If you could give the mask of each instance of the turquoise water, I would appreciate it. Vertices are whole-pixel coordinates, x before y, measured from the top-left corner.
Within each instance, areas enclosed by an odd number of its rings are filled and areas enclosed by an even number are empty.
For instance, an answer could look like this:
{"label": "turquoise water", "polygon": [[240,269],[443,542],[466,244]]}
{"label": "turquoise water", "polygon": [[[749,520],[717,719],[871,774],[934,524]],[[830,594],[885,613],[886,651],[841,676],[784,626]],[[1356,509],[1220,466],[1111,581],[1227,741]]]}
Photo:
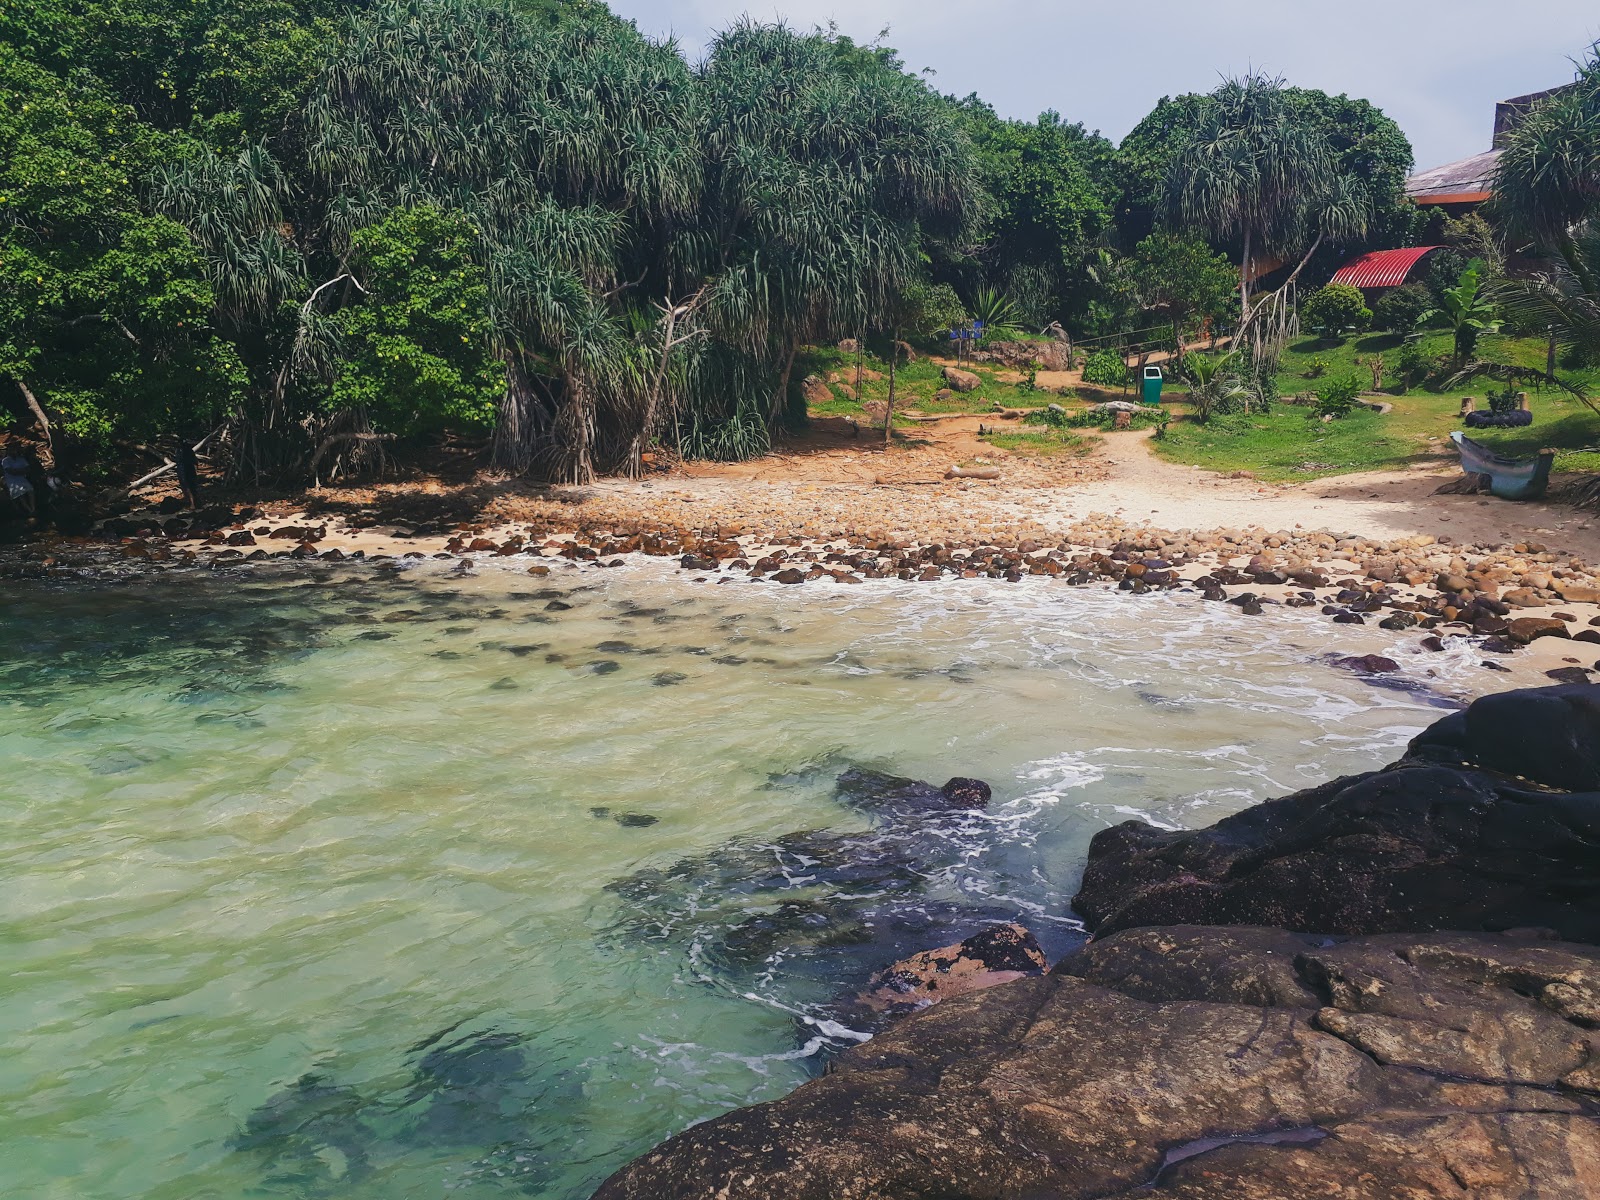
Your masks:
{"label": "turquoise water", "polygon": [[[856,1036],[831,1007],[902,941],[1017,915],[1058,951],[1076,936],[1067,907],[1092,832],[1135,813],[1167,826],[1201,825],[1253,801],[1381,762],[1439,713],[1416,694],[1376,688],[1321,663],[1328,627],[1286,614],[1248,620],[1222,604],[1071,589],[1046,581],[845,587],[694,584],[660,563],[534,579],[506,569],[457,578],[431,563],[392,579],[365,568],[176,575],[112,585],[13,584],[0,611],[0,931],[9,970],[0,986],[0,1113],[5,1194],[43,1198],[584,1197],[612,1168],[693,1121],[792,1089]],[[939,782],[960,773],[993,783],[991,811],[900,836],[833,798],[833,776],[854,763]],[[1355,629],[1349,650],[1383,650],[1382,638]]]}

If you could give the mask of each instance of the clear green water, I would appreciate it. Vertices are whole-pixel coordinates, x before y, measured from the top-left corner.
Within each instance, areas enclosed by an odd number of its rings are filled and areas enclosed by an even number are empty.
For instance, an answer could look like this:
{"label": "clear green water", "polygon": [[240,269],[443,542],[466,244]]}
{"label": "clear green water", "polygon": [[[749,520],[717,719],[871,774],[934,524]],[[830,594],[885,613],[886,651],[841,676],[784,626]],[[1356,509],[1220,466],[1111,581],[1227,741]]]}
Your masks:
{"label": "clear green water", "polygon": [[1226,606],[1068,589],[1046,583],[841,588],[694,584],[658,564],[537,579],[505,571],[450,578],[430,565],[390,581],[366,571],[175,576],[100,588],[15,584],[0,603],[0,928],[7,968],[0,990],[0,1191],[33,1198],[583,1197],[615,1166],[691,1122],[792,1089],[849,1035],[813,1021],[884,952],[791,943],[817,916],[743,887],[763,860],[804,899],[818,886],[783,835],[802,830],[866,831],[872,822],[832,798],[835,770],[859,762],[926,779],[975,774],[995,785],[993,808],[912,842],[918,904],[1021,916],[1058,950],[1073,939],[1067,905],[1091,833],[1132,813],[1169,825],[1201,825],[1257,799],[1382,762],[1439,710],[1319,664],[1328,628],[1287,615],[1246,620]]}

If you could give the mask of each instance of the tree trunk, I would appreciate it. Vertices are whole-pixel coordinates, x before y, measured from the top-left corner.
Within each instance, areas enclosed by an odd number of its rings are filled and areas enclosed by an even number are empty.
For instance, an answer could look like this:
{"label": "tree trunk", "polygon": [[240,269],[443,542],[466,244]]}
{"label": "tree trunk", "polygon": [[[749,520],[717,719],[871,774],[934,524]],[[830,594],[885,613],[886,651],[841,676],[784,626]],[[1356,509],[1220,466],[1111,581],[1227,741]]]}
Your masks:
{"label": "tree trunk", "polygon": [[1241,328],[1248,319],[1250,310],[1249,299],[1249,288],[1252,244],[1251,229],[1247,226],[1245,230],[1244,237],[1240,277],[1241,317]]}
{"label": "tree trunk", "polygon": [[888,394],[884,436],[885,447],[890,446],[892,438],[892,421],[896,396],[897,365],[899,353],[899,330],[897,325],[892,331],[891,352],[889,364]]}
{"label": "tree trunk", "polygon": [[773,419],[771,424],[776,425],[777,421],[787,410],[789,399],[789,389],[793,366],[798,350],[798,343],[792,342],[787,350],[774,403]]}
{"label": "tree trunk", "polygon": [[54,467],[52,431],[47,417],[39,401],[25,382],[19,377],[16,381],[21,394],[35,420],[44,433],[45,449],[41,456],[41,466],[48,470]]}
{"label": "tree trunk", "polygon": [[534,411],[537,399],[519,361],[513,352],[505,355],[506,389],[500,403],[492,450],[492,461],[497,468],[518,475],[526,473],[532,465],[538,423]]}

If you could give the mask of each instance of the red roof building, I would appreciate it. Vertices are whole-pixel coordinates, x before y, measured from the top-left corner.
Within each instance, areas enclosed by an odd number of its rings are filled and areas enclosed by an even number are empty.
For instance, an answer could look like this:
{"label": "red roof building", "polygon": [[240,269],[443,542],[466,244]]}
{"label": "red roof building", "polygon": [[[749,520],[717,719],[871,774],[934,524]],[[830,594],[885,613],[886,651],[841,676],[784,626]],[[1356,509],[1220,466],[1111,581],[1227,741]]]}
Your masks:
{"label": "red roof building", "polygon": [[1429,254],[1442,248],[1438,245],[1368,252],[1347,263],[1336,272],[1331,282],[1351,285],[1364,291],[1383,290],[1402,285],[1415,267]]}

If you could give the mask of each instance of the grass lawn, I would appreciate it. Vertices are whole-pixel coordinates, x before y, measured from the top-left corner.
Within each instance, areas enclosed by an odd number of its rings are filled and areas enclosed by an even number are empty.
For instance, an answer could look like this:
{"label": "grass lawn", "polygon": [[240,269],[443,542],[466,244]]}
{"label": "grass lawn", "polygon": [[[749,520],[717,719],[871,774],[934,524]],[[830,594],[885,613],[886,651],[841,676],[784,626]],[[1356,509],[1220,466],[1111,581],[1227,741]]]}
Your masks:
{"label": "grass lawn", "polygon": [[1098,439],[1073,429],[1044,426],[986,432],[982,439],[998,448],[1012,452],[1047,457],[1060,455],[1085,456],[1095,450]]}
{"label": "grass lawn", "polygon": [[[1386,334],[1351,338],[1336,346],[1309,338],[1290,344],[1283,358],[1277,385],[1284,396],[1313,392],[1326,377],[1357,373],[1370,388],[1370,359],[1383,353],[1388,371],[1381,398],[1395,407],[1387,416],[1364,411],[1325,424],[1300,407],[1280,404],[1266,415],[1215,419],[1208,427],[1176,420],[1154,449],[1166,459],[1219,471],[1249,470],[1265,480],[1290,481],[1365,470],[1398,469],[1431,457],[1455,458],[1448,432],[1462,427],[1457,416],[1462,396],[1475,395],[1481,406],[1492,381],[1477,379],[1439,393],[1416,389],[1402,393],[1391,376],[1401,339]],[[1524,429],[1471,431],[1472,438],[1509,455],[1529,455],[1546,446],[1557,449],[1556,472],[1600,471],[1600,415],[1566,393],[1547,388],[1529,393],[1535,424]],[[1546,349],[1542,340],[1496,336],[1483,339],[1479,349],[1483,357],[1543,368]],[[1592,394],[1600,393],[1600,371],[1560,373]],[[1424,351],[1431,355],[1449,353],[1450,335],[1440,332],[1424,337]],[[1313,359],[1325,359],[1328,368],[1320,378],[1306,378]]]}

